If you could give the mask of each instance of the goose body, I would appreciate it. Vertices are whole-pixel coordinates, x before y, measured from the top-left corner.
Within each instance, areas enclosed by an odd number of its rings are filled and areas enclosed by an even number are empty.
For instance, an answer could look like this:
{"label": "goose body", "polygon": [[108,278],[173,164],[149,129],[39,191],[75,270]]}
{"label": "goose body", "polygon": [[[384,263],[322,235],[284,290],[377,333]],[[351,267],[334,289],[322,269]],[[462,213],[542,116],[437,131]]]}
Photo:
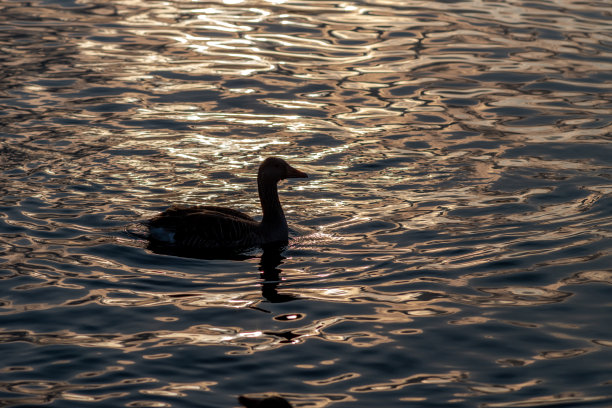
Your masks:
{"label": "goose body", "polygon": [[258,191],[263,213],[261,223],[241,212],[230,208],[214,206],[173,206],[151,219],[148,224],[151,242],[157,245],[165,245],[186,250],[216,250],[233,251],[275,243],[286,243],[288,239],[288,226],[278,197],[277,182],[287,178],[306,178],[306,174],[292,167],[282,159],[271,157],[262,162],[258,171]]}

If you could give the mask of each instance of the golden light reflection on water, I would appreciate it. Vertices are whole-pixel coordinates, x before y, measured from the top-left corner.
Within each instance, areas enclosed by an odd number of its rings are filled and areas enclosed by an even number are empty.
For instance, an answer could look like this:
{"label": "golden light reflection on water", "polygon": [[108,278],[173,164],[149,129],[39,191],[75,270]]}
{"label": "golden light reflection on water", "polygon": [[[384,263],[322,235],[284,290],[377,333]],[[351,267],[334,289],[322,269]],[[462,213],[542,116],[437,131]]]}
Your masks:
{"label": "golden light reflection on water", "polygon": [[405,378],[395,379],[389,382],[383,383],[377,383],[365,386],[357,387],[350,390],[357,393],[379,391],[391,391],[418,384],[441,384],[461,381],[467,378],[467,374],[457,371],[452,371],[445,374],[419,374]]}
{"label": "golden light reflection on water", "polygon": [[[234,391],[237,383],[257,397],[289,382],[282,395],[297,405],[323,407],[380,395],[389,406],[407,402],[496,406],[602,402],[601,387],[589,382],[611,343],[595,324],[601,317],[583,299],[600,299],[611,279],[607,268],[609,228],[609,73],[606,11],[594,3],[565,1],[561,4],[469,3],[414,2],[408,7],[391,1],[350,2],[220,1],[207,2],[114,1],[103,5],[81,0],[73,6],[3,3],[1,44],[9,59],[3,65],[0,165],[3,197],[0,204],[2,279],[8,289],[0,301],[7,324],[0,333],[0,345],[13,347],[24,360],[4,368],[0,389],[24,406],[72,400],[130,406],[164,406]],[[148,217],[171,203],[228,205],[259,214],[254,169],[268,155],[281,155],[312,176],[305,185],[282,184],[281,196],[295,236],[285,258],[270,268],[257,251],[245,261],[188,260],[149,253],[145,244],[124,233],[125,224]],[[542,366],[571,363],[577,391],[556,393],[564,384]],[[70,366],[66,379],[45,379],[54,366]],[[223,377],[210,374],[230,361],[239,368]],[[178,370],[197,358],[197,380]],[[370,377],[377,365],[354,355],[385,361],[385,372]],[[277,381],[264,367],[277,364],[284,369]],[[471,353],[472,361],[464,361],[453,345]],[[77,352],[52,360],[57,349]],[[488,395],[505,395],[505,402],[492,402]],[[123,315],[134,325],[120,326]]]}

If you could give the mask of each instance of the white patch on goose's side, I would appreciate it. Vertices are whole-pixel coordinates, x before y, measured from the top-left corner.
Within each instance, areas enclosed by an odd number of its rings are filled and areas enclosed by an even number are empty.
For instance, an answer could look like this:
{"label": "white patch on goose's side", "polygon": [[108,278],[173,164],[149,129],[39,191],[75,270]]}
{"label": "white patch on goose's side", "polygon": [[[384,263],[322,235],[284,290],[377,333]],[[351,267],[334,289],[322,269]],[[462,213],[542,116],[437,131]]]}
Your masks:
{"label": "white patch on goose's side", "polygon": [[172,244],[176,243],[175,242],[175,233],[160,227],[154,227],[150,229],[150,233],[152,238],[158,241],[166,242]]}

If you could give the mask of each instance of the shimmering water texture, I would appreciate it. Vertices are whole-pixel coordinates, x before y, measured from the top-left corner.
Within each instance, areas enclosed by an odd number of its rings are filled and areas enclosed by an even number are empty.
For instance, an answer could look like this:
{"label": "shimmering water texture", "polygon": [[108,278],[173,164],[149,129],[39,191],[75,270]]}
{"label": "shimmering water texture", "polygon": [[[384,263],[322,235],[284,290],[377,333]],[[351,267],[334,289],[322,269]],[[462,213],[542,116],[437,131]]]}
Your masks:
{"label": "shimmering water texture", "polygon": [[[237,407],[237,395],[259,398],[277,394],[298,407],[612,407],[612,147],[612,7],[609,1],[546,0],[520,1],[304,1],[1,0],[0,15],[0,405],[71,407]],[[225,205],[260,217],[255,176],[258,164],[267,156],[281,156],[311,177],[283,183],[279,189],[291,230],[291,245],[284,251],[253,251],[241,259],[198,259],[155,253],[129,231],[171,204]]]}

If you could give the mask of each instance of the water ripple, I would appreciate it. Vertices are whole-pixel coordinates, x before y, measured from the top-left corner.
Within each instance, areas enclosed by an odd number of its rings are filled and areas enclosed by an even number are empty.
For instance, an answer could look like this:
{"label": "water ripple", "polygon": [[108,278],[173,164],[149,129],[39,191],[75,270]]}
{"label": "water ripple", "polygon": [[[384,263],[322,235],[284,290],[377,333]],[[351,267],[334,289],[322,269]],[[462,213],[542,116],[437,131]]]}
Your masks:
{"label": "water ripple", "polygon": [[[610,151],[612,65],[609,6],[597,1],[468,2],[328,1],[34,1],[27,3],[8,0],[0,4],[0,143],[0,305],[1,331],[0,405],[201,406],[234,406],[237,393],[261,397],[279,394],[298,406],[319,407],[355,405],[497,407],[609,404],[609,329],[611,205]],[[281,155],[311,176],[305,184],[284,183],[279,188],[291,230],[291,243],[283,253],[254,251],[239,259],[193,259],[154,253],[129,229],[171,204],[223,203],[259,215],[255,171],[262,157]]]}

